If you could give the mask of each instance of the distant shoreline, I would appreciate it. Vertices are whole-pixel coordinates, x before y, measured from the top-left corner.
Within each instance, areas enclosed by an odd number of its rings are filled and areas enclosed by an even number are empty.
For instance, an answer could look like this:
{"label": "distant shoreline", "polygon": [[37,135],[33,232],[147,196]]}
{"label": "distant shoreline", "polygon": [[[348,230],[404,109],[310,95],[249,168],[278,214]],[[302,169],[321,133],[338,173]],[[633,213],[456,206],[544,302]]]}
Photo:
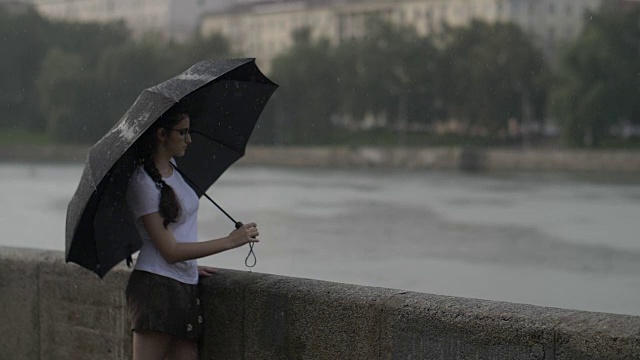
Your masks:
{"label": "distant shoreline", "polygon": [[[564,171],[631,172],[640,172],[640,151],[610,150],[544,149],[473,148],[453,147],[415,148],[355,147],[278,147],[254,146],[247,149],[245,157],[240,160],[238,164],[247,165],[286,166],[294,167],[377,168],[476,170],[494,171],[499,170]],[[5,145],[0,147],[0,162],[55,163],[84,163],[89,149],[86,145]]]}

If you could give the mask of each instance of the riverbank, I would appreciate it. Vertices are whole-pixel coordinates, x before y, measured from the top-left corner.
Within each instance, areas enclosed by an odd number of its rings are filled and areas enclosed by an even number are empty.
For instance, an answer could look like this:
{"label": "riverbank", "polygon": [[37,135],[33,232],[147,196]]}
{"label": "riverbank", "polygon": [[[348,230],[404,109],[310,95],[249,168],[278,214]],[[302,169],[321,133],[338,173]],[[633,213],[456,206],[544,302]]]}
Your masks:
{"label": "riverbank", "polygon": [[[245,156],[238,163],[242,165],[287,166],[294,167],[333,167],[337,168],[366,167],[416,169],[434,169],[484,171],[575,171],[640,172],[640,151],[610,150],[542,149],[474,148],[452,147],[417,148],[349,147],[276,147],[254,146],[248,148]],[[89,147],[80,145],[44,145],[40,146],[22,145],[0,145],[0,162],[84,162]]]}

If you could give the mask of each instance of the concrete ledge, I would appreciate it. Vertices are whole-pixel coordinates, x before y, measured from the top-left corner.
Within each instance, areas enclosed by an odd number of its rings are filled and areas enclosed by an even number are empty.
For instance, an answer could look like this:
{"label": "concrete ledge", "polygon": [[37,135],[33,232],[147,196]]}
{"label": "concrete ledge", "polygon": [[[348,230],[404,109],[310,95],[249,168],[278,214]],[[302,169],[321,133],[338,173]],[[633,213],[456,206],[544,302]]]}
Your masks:
{"label": "concrete ledge", "polygon": [[78,358],[78,354],[82,354],[81,358],[94,359],[124,359],[131,357],[131,336],[125,297],[125,289],[129,272],[123,269],[109,273],[102,281],[94,274],[74,264],[65,264],[61,258],[57,261],[41,263],[39,270],[40,344],[41,354],[39,359],[67,359]]}
{"label": "concrete ledge", "polygon": [[39,260],[44,258],[50,253],[34,251],[19,251],[7,248],[1,248],[0,253],[0,339],[0,354],[11,354],[14,359],[39,359],[39,295],[38,290]]}
{"label": "concrete ledge", "polygon": [[[217,275],[202,281],[203,298],[205,302],[207,330],[211,329],[212,333],[205,332],[205,340],[203,348],[203,359],[255,358],[260,359],[380,359],[380,347],[382,306],[381,295],[390,296],[398,291],[389,289],[380,289],[311,280],[225,270],[221,270]],[[242,346],[229,347],[225,344],[233,343],[242,338]],[[230,323],[232,331],[215,332],[216,329],[227,329]],[[233,318],[226,315],[233,314]]]}
{"label": "concrete ledge", "polygon": [[[346,147],[282,147],[251,146],[238,164],[268,166],[315,167],[334,167],[338,168],[359,167],[373,167],[415,169],[487,170],[574,171],[585,171],[640,172],[640,151],[606,150],[491,148],[474,148],[452,147],[422,148]],[[88,151],[88,146],[74,145],[50,145],[44,146],[6,145],[0,147],[0,161],[45,161],[84,162]]]}
{"label": "concrete ledge", "polygon": [[360,167],[376,167],[413,169],[480,170],[491,171],[500,170],[587,171],[640,172],[640,151],[551,149],[528,149],[478,148],[449,147],[429,148],[331,147],[249,147],[245,157],[240,160],[240,164],[274,166]]}
{"label": "concrete ledge", "polygon": [[[206,327],[201,349],[202,359],[541,359],[640,359],[640,317],[612,314],[586,312],[482,300],[450,297],[230,270],[222,270],[201,282]],[[131,355],[131,337],[124,295],[129,270],[119,265],[103,280],[76,265],[65,264],[62,253],[0,247],[0,337],[0,354],[11,354],[11,359],[57,359],[64,358],[129,359]]]}
{"label": "concrete ledge", "polygon": [[[204,359],[233,358],[283,359],[311,358],[316,359],[612,359],[640,359],[640,317],[612,314],[586,312],[482,300],[459,298],[327,282],[225,270],[202,282],[205,302],[207,329],[203,350]],[[232,331],[214,331],[228,328]]]}
{"label": "concrete ledge", "polygon": [[27,162],[31,161],[38,162],[77,162],[81,163],[85,161],[90,147],[86,145],[75,145],[53,144],[51,145],[4,145],[0,146],[0,161],[23,161]]}
{"label": "concrete ledge", "polygon": [[124,297],[124,289],[129,272],[121,266],[101,280],[93,274],[73,264],[65,264],[63,252],[0,247],[0,320],[0,335],[2,339],[0,346],[0,354],[11,354],[11,359],[71,359],[80,358],[103,359],[129,359],[131,355],[131,339]]}

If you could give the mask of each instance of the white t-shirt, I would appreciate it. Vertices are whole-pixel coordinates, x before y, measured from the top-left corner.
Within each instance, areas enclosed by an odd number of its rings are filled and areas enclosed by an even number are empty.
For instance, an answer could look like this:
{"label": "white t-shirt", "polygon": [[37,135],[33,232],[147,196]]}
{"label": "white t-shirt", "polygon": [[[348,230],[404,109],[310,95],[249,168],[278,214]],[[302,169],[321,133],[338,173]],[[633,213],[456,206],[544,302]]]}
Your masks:
{"label": "white t-shirt", "polygon": [[[131,176],[127,191],[127,202],[134,215],[136,227],[141,237],[143,243],[136,261],[135,269],[146,271],[165,276],[189,284],[198,284],[197,260],[188,260],[170,264],[166,262],[159,251],[153,243],[144,226],[141,217],[155,212],[159,212],[160,190],[141,165],[139,166]],[[197,242],[197,215],[199,200],[196,194],[177,171],[173,168],[173,174],[167,178],[163,178],[166,184],[172,187],[179,201],[181,209],[177,221],[168,225],[178,243]]]}

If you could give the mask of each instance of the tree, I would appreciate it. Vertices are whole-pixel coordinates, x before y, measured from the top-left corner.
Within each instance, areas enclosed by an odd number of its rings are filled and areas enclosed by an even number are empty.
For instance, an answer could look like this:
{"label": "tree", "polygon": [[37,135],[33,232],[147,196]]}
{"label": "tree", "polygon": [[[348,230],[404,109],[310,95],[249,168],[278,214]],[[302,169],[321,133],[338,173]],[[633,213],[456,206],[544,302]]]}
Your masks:
{"label": "tree", "polygon": [[157,84],[174,76],[184,69],[177,69],[176,63],[180,63],[181,59],[177,61],[172,60],[172,50],[160,43],[152,41],[144,41],[136,42],[130,41],[119,46],[106,49],[100,53],[95,71],[100,91],[100,113],[95,119],[96,126],[100,129],[99,133],[103,134],[109,129],[120,119],[142,91],[147,88]]}
{"label": "tree", "polygon": [[[94,142],[107,132],[123,115],[143,90],[172,77],[185,70],[196,62],[209,58],[213,54],[220,56],[228,55],[228,46],[223,38],[217,37],[195,39],[184,44],[164,43],[151,38],[146,38],[139,41],[116,41],[117,36],[113,36],[110,45],[98,50],[89,45],[85,48],[76,48],[65,46],[56,49],[47,56],[43,70],[38,81],[42,106],[49,118],[49,127],[55,138],[64,141]],[[96,38],[106,37],[106,34],[92,34]],[[87,29],[95,29],[91,26]]]}
{"label": "tree", "polygon": [[446,103],[448,115],[466,124],[468,129],[482,129],[492,135],[496,135],[506,130],[509,118],[521,120],[528,114],[523,110],[528,107],[534,109],[533,114],[542,114],[548,69],[540,51],[535,48],[527,36],[514,24],[502,23],[490,24],[474,20],[469,26],[446,30],[444,40],[445,48],[444,53],[443,70],[448,86],[446,90]]}
{"label": "tree", "polygon": [[550,104],[551,111],[563,126],[564,137],[568,144],[578,146],[598,146],[603,138],[607,136],[610,127],[624,119],[640,122],[640,105],[637,100],[640,96],[640,56],[640,8],[626,12],[621,12],[610,9],[604,9],[600,13],[587,14],[585,21],[586,25],[582,33],[567,49],[561,56],[560,67],[557,80],[553,88]]}
{"label": "tree", "polygon": [[36,83],[40,94],[40,105],[42,110],[48,118],[48,131],[56,138],[63,141],[78,142],[84,142],[97,137],[97,130],[93,121],[98,113],[96,109],[99,97],[95,88],[95,76],[89,71],[81,71],[87,67],[82,57],[76,54],[66,53],[59,49],[54,49],[48,53],[43,61],[41,74]]}
{"label": "tree", "polygon": [[79,22],[58,21],[48,22],[48,29],[45,39],[51,48],[57,48],[67,53],[71,53],[80,55],[87,66],[93,67],[97,62],[102,52],[106,49],[119,46],[130,40],[130,32],[122,20],[105,23]]}
{"label": "tree", "polygon": [[45,126],[44,118],[37,106],[33,105],[38,103],[37,92],[34,82],[34,77],[40,70],[41,61],[44,57],[49,47],[45,40],[47,23],[35,11],[31,10],[16,14],[10,14],[0,5],[0,48],[5,49],[0,59],[0,105],[7,116],[3,116],[0,122],[0,127],[16,127],[31,130],[43,130]]}
{"label": "tree", "polygon": [[[358,121],[366,116],[373,116],[379,119],[385,119],[403,136],[410,123],[419,123],[428,124],[439,116],[435,110],[435,72],[439,54],[429,39],[419,37],[414,28],[394,25],[377,17],[370,17],[366,23],[366,34],[363,38],[346,41],[339,46],[336,52],[342,74],[339,86],[342,114],[349,119]],[[399,137],[399,142],[404,144],[404,136]]]}
{"label": "tree", "polygon": [[[419,36],[413,27],[398,26],[372,16],[366,23],[366,37],[341,46],[340,53],[344,59],[351,61],[349,73],[356,74],[356,80],[342,85],[344,97],[354,111],[354,116],[361,116],[367,113],[384,116],[399,127],[405,126],[409,122],[427,124],[437,117],[436,106],[435,72],[439,54],[431,40]],[[357,90],[351,92],[349,86]]]}
{"label": "tree", "polygon": [[274,97],[275,107],[281,106],[279,113],[284,119],[274,119],[280,123],[278,132],[282,133],[283,141],[289,143],[317,143],[329,140],[332,134],[331,116],[335,114],[338,106],[336,63],[332,48],[328,40],[323,39],[312,41],[309,29],[304,29],[294,33],[294,44],[291,49],[275,58],[273,62],[272,79],[282,86]]}
{"label": "tree", "polygon": [[207,37],[204,37],[199,34],[196,34],[186,42],[182,44],[168,44],[167,49],[172,55],[172,59],[179,60],[174,62],[178,66],[177,70],[184,70],[195,63],[203,60],[227,58],[231,56],[231,48],[228,40],[220,34],[214,34]]}

